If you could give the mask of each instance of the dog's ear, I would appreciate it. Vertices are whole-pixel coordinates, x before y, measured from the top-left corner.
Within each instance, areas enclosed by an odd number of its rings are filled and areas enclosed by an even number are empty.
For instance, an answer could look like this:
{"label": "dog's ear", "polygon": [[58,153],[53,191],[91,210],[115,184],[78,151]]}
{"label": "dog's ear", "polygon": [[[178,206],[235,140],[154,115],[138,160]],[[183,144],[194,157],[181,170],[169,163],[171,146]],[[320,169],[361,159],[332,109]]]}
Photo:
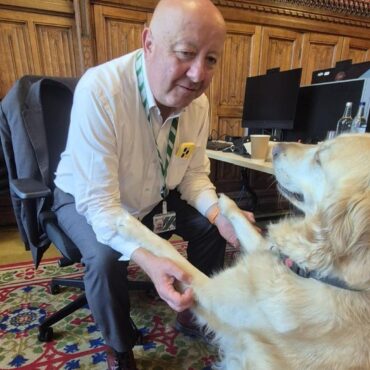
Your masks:
{"label": "dog's ear", "polygon": [[370,283],[370,190],[366,190],[362,192],[351,193],[349,190],[342,199],[338,199],[329,206],[322,214],[325,233],[325,237],[331,245],[332,251],[333,263],[341,272],[346,280],[352,285],[361,285]]}
{"label": "dog's ear", "polygon": [[354,248],[358,248],[365,243],[368,247],[370,242],[370,190],[363,192],[358,192],[355,194],[350,194],[348,193],[343,197],[332,202],[324,211],[322,215],[325,228],[329,238],[337,253],[345,254]]}

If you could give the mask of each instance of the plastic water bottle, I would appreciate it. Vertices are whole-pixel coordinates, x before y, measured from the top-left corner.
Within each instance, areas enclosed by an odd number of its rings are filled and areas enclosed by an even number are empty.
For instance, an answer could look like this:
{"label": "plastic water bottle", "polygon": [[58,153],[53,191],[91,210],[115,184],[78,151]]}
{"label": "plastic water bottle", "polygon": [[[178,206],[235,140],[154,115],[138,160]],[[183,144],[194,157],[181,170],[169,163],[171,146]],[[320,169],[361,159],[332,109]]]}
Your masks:
{"label": "plastic water bottle", "polygon": [[351,115],[352,111],[352,102],[347,102],[345,108],[344,112],[342,117],[338,120],[336,130],[336,135],[339,135],[343,133],[350,132],[351,130],[352,122],[353,120]]}
{"label": "plastic water bottle", "polygon": [[359,108],[357,113],[352,122],[351,131],[351,132],[358,133],[365,133],[367,125],[367,123],[364,111],[365,111],[365,102],[360,102]]}

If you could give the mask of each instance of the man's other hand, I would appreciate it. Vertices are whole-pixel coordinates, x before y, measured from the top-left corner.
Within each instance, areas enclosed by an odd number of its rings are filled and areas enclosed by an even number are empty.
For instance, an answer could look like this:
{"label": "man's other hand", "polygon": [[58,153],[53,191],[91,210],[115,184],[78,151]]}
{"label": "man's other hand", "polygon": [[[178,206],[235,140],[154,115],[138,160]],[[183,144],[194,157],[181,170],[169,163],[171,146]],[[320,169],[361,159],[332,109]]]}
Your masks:
{"label": "man's other hand", "polygon": [[160,297],[173,309],[178,312],[184,311],[186,309],[191,308],[194,303],[194,298],[192,289],[189,286],[184,289],[179,289],[179,282],[185,285],[189,285],[191,282],[191,276],[185,273],[181,268],[168,258],[157,257],[148,251],[142,248],[138,248],[132,255],[131,258],[146,272],[153,282]]}

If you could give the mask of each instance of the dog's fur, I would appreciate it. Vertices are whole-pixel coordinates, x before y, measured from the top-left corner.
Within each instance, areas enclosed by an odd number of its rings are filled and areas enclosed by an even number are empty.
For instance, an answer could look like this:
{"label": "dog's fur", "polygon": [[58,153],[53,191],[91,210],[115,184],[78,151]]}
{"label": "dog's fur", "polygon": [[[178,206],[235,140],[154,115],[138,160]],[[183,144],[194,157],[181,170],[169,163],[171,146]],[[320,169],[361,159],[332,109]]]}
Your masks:
{"label": "dog's fur", "polygon": [[[257,369],[266,370],[299,370],[308,369],[327,370],[370,369],[370,135],[343,135],[315,146],[292,143],[277,144],[273,150],[274,169],[280,192],[303,212],[302,216],[291,217],[270,226],[266,236],[262,236],[243,216],[233,201],[222,195],[219,202],[223,214],[232,222],[244,252],[237,263],[214,276],[209,278],[197,270],[168,243],[150,232],[137,232],[134,226],[132,237],[140,241],[141,245],[156,255],[170,258],[193,276],[192,286],[197,302],[194,311],[200,322],[205,323],[215,332],[222,356],[221,366],[228,370]],[[334,286],[313,278],[306,278],[299,276],[286,267],[279,256],[280,251],[294,260],[300,267],[315,271],[317,275],[342,281],[348,289]]]}

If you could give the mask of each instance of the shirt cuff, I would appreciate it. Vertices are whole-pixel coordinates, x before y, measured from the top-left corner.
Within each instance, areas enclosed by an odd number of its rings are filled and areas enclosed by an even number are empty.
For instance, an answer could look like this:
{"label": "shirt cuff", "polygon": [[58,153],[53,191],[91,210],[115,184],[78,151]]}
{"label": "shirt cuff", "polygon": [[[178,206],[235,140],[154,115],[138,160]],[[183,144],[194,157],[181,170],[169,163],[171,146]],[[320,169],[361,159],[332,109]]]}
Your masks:
{"label": "shirt cuff", "polygon": [[122,254],[122,255],[119,259],[119,261],[129,261],[131,258],[131,256],[134,251],[139,248],[139,247],[138,243],[125,241],[124,238],[123,239],[121,235],[115,235],[109,242],[109,246],[113,249]]}
{"label": "shirt cuff", "polygon": [[207,217],[207,215],[206,214],[210,207],[215,204],[218,203],[218,197],[216,192],[212,189],[208,189],[208,190],[203,191],[198,197],[196,201],[196,208],[203,216]]}

